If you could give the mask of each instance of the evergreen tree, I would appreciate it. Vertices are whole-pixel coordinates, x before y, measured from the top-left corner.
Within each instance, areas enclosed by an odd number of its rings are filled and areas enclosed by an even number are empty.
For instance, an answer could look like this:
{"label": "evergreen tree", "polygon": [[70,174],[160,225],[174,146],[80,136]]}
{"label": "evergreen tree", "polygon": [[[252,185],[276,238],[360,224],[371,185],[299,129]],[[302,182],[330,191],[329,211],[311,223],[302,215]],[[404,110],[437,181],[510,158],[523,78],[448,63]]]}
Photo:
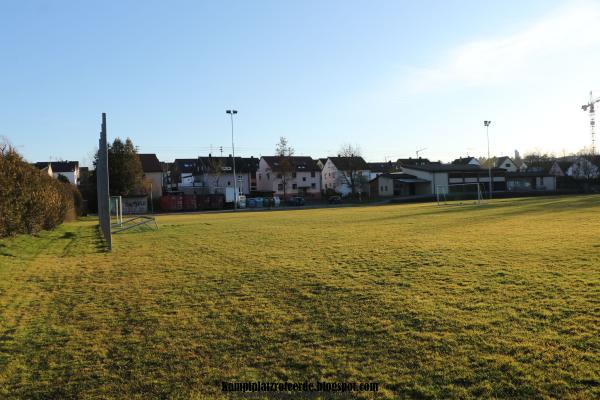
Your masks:
{"label": "evergreen tree", "polygon": [[109,144],[108,155],[109,183],[111,195],[119,195],[123,196],[144,194],[143,181],[143,172],[141,163],[136,150],[130,138],[123,143],[120,138],[115,138],[111,146]]}

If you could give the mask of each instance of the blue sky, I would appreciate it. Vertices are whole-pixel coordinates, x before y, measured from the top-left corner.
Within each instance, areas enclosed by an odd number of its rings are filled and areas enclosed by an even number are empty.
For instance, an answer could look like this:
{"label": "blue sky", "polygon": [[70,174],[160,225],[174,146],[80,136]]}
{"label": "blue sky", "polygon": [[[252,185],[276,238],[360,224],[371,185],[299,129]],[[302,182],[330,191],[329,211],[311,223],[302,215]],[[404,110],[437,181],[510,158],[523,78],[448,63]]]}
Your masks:
{"label": "blue sky", "polygon": [[223,110],[233,107],[240,111],[235,120],[236,155],[271,155],[280,136],[286,136],[299,155],[333,156],[344,143],[359,145],[365,158],[374,161],[412,156],[418,148],[428,148],[421,154],[433,159],[449,160],[460,155],[486,155],[484,119],[493,120],[490,131],[492,152],[498,155],[537,150],[556,152],[577,151],[590,143],[587,115],[579,108],[594,89],[600,95],[600,3],[591,1],[256,1],[121,1],[85,2],[0,0],[0,135],[7,137],[28,160],[68,159],[90,164],[97,142],[101,112],[108,112],[109,138],[130,136],[142,152],[156,152],[161,160],[202,155],[223,146],[225,155],[230,153],[230,124]]}

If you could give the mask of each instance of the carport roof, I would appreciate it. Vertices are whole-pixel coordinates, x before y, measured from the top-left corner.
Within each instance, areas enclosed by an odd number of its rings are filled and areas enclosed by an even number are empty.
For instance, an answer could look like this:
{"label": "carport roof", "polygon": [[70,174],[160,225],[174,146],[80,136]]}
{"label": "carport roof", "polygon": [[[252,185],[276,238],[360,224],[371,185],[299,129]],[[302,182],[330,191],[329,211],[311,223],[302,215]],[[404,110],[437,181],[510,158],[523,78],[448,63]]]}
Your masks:
{"label": "carport roof", "polygon": [[373,181],[382,177],[394,180],[403,183],[430,183],[429,180],[419,178],[413,175],[408,174],[404,173],[385,173],[379,175],[371,181]]}

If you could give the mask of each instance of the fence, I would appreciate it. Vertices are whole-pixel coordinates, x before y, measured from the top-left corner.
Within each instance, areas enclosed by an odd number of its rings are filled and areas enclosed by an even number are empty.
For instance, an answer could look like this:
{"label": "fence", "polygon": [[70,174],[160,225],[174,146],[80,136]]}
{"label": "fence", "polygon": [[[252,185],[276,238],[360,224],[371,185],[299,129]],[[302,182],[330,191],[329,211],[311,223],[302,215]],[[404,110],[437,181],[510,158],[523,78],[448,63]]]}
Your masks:
{"label": "fence", "polygon": [[102,113],[102,120],[99,144],[98,159],[96,167],[97,187],[98,215],[100,228],[107,247],[109,251],[112,250],[112,241],[110,221],[109,200],[110,195],[109,190],[108,157],[107,135],[106,120],[106,113]]}

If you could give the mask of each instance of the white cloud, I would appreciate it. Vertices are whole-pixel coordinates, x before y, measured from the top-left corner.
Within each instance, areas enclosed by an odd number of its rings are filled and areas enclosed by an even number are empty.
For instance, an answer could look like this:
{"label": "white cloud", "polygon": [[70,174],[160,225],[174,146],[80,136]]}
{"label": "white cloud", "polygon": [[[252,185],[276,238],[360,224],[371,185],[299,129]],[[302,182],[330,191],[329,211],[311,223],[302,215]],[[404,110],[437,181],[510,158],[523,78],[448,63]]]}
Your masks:
{"label": "white cloud", "polygon": [[520,79],[528,79],[540,66],[544,66],[551,59],[567,52],[580,51],[600,44],[600,4],[591,2],[571,2],[535,22],[525,29],[505,36],[472,41],[449,50],[436,65],[415,69],[409,74],[408,85],[412,92],[419,92],[439,89],[446,86],[457,84],[463,86],[497,85]]}

